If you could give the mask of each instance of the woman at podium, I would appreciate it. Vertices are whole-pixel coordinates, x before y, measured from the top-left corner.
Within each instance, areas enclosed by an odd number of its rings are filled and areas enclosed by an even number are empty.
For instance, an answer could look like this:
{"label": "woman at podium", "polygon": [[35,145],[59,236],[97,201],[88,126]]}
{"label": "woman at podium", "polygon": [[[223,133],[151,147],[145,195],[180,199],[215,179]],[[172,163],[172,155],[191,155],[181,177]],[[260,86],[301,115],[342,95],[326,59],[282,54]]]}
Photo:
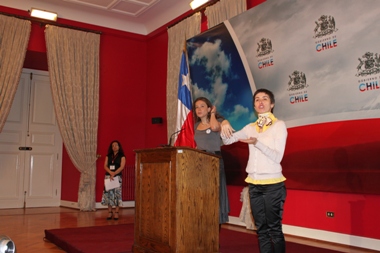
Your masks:
{"label": "woman at podium", "polygon": [[[195,133],[194,134],[195,141],[198,149],[221,156],[221,149],[222,141],[220,136],[221,126],[221,122],[226,121],[221,115],[217,113],[216,108],[207,98],[203,97],[199,97],[193,102],[194,114],[194,120],[195,124],[194,129]],[[230,209],[227,191],[226,179],[223,160],[224,159],[220,158],[219,167],[220,186],[219,193],[219,223],[220,225],[229,221],[228,216]]]}

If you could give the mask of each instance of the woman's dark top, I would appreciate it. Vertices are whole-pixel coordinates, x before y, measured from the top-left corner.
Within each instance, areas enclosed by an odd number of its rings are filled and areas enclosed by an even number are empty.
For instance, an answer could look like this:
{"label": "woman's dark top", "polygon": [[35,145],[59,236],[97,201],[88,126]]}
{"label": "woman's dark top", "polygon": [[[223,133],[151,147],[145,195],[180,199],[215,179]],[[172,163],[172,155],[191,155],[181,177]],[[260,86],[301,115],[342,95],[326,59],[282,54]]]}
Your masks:
{"label": "woman's dark top", "polygon": [[[124,156],[126,155],[117,153],[115,157],[114,154],[111,154],[107,155],[108,159],[108,163],[107,165],[109,169],[111,165],[115,165],[115,171],[120,167],[121,163],[121,161],[122,157],[126,157]],[[117,176],[122,176],[122,172],[121,172],[116,175]],[[106,175],[111,175],[107,172],[106,170]]]}
{"label": "woman's dark top", "polygon": [[[207,152],[215,153],[215,151],[219,151],[221,150],[222,140],[220,136],[220,132],[215,132],[210,129],[212,128],[210,128],[203,130],[199,130],[197,129],[199,125],[201,122],[199,121],[197,122],[196,122],[194,127],[195,129],[195,133],[194,138],[197,145],[197,149],[203,150]],[[221,117],[216,120],[219,122],[221,122],[225,119]]]}

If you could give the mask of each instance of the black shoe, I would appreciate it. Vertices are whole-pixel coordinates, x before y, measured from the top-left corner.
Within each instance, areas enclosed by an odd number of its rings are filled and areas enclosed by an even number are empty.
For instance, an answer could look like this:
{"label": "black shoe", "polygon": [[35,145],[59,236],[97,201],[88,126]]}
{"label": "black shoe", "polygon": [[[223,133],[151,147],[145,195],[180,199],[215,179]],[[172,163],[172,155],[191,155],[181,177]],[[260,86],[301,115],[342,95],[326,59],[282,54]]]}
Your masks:
{"label": "black shoe", "polygon": [[[118,220],[120,218],[116,217],[114,217],[114,220]],[[117,215],[118,216],[118,212],[115,212],[115,216]]]}
{"label": "black shoe", "polygon": [[111,212],[109,212],[109,217],[108,215],[107,220],[111,220],[113,216],[113,213]]}

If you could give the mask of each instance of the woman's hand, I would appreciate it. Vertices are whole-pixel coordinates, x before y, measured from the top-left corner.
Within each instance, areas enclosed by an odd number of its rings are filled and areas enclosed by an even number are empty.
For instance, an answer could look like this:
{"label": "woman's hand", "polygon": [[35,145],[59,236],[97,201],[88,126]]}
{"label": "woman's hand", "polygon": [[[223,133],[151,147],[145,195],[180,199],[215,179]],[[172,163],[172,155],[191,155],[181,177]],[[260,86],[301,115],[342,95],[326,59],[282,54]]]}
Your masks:
{"label": "woman's hand", "polygon": [[215,132],[219,132],[221,130],[221,126],[219,122],[217,121],[216,114],[216,106],[212,106],[210,112],[210,117],[209,122],[211,130]]}
{"label": "woman's hand", "polygon": [[240,142],[245,142],[243,143],[251,144],[255,145],[257,142],[257,138],[253,137],[248,138],[250,139],[239,139]]}
{"label": "woman's hand", "polygon": [[230,138],[235,130],[233,129],[228,120],[223,120],[221,124],[221,133],[222,137],[229,138]]}
{"label": "woman's hand", "polygon": [[217,113],[216,112],[216,106],[214,106],[216,105],[212,106],[210,113],[213,114]]}

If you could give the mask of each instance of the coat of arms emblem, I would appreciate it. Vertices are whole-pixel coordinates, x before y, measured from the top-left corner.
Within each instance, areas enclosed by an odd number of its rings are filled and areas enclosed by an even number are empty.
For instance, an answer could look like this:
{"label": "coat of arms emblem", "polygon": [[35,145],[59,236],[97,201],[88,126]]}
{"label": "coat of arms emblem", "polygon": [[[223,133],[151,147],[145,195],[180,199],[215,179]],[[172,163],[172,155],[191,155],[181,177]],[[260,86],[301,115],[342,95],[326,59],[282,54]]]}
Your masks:
{"label": "coat of arms emblem", "polygon": [[271,40],[266,38],[262,38],[257,44],[258,46],[256,52],[257,50],[257,57],[260,57],[271,53],[275,51],[273,50],[272,49],[272,44]]}
{"label": "coat of arms emblem", "polygon": [[290,79],[288,83],[288,91],[291,91],[300,90],[307,87],[308,86],[306,82],[306,76],[304,73],[297,70],[295,70],[289,77]]}
{"label": "coat of arms emblem", "polygon": [[336,29],[335,21],[334,17],[325,15],[323,15],[317,20],[319,21],[315,21],[316,25],[315,29],[314,30],[314,38],[317,38],[332,34],[334,32],[338,31],[338,29]]}
{"label": "coat of arms emblem", "polygon": [[376,74],[380,72],[380,59],[377,53],[375,54],[371,52],[367,52],[361,57],[363,58],[358,58],[359,62],[360,62],[357,68],[358,74],[357,72],[356,76],[364,76],[374,74]]}

